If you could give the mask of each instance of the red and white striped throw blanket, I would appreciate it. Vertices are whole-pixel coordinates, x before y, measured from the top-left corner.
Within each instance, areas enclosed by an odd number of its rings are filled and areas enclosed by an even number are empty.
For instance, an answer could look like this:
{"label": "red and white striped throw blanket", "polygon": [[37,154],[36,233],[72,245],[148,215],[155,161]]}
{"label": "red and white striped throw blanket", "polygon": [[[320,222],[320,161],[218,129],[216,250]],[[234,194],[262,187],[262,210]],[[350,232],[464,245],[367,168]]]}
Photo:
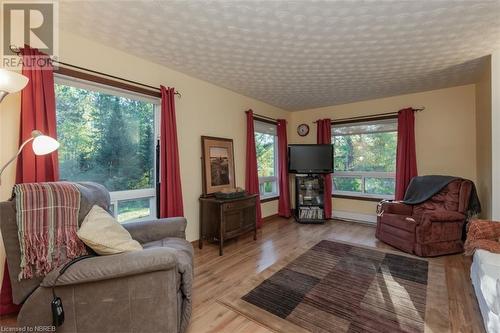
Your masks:
{"label": "red and white striped throw blanket", "polygon": [[78,219],[80,204],[80,192],[74,184],[67,182],[48,182],[46,183],[32,183],[18,184],[14,186],[14,192],[16,203],[16,215],[21,256],[19,280],[31,278],[35,276],[43,276],[67,261],[87,253],[84,243],[77,237]]}

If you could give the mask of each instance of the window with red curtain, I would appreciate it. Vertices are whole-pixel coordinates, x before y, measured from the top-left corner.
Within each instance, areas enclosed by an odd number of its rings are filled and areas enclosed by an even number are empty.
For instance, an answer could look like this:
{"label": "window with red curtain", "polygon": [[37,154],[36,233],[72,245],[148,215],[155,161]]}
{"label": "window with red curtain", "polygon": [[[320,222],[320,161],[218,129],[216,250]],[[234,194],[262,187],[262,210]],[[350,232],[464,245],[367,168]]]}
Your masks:
{"label": "window with red curtain", "polygon": [[291,217],[290,206],[290,201],[288,175],[288,163],[287,165],[288,154],[286,126],[286,120],[278,119],[276,122],[258,118],[254,118],[254,126],[256,153],[259,184],[260,199],[278,199],[278,216]]}
{"label": "window with red curtain", "polygon": [[332,123],[332,142],[334,146],[334,157],[333,194],[357,198],[362,197],[376,199],[394,199],[397,137],[397,117],[368,118],[361,120],[336,122]]}
{"label": "window with red curtain", "polygon": [[[316,122],[317,126],[317,144],[331,144],[331,119],[321,119]],[[332,192],[332,182],[330,173],[325,175],[323,175],[324,179],[324,214],[327,219],[331,218],[332,214],[332,198],[331,200]]]}

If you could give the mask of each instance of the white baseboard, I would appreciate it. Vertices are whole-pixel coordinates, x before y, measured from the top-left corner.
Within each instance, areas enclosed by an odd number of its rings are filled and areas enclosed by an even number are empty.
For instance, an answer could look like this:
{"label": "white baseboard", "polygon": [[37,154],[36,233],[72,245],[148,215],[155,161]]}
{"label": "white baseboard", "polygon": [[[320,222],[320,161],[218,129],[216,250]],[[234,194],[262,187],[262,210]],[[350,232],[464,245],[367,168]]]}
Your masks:
{"label": "white baseboard", "polygon": [[332,214],[332,218],[334,218],[351,221],[366,223],[371,224],[376,224],[377,220],[377,215],[363,214],[345,211],[333,210]]}

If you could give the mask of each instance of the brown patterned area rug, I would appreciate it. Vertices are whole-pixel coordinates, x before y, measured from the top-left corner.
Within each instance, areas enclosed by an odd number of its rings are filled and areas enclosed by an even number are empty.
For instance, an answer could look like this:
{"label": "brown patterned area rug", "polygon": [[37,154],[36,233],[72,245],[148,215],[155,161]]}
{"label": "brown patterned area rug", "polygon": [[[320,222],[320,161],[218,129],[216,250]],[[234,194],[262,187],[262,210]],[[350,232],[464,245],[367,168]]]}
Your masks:
{"label": "brown patterned area rug", "polygon": [[[275,331],[289,332],[441,332],[448,327],[430,327],[429,323],[441,321],[436,318],[436,313],[446,313],[448,307],[444,270],[442,266],[429,261],[398,253],[331,241],[323,240],[299,256],[269,269],[220,298],[219,302],[230,307],[235,311]],[[431,298],[434,308],[427,307]],[[428,283],[433,279],[432,288]]]}

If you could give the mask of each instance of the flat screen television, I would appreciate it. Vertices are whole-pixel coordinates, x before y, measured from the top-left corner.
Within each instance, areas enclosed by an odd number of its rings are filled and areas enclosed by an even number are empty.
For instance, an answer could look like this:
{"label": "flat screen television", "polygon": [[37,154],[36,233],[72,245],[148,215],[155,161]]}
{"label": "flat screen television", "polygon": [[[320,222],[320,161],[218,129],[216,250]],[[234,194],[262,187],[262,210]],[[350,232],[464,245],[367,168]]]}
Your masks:
{"label": "flat screen television", "polygon": [[316,174],[327,173],[333,173],[333,145],[329,144],[295,144],[288,146],[288,168],[290,173]]}

